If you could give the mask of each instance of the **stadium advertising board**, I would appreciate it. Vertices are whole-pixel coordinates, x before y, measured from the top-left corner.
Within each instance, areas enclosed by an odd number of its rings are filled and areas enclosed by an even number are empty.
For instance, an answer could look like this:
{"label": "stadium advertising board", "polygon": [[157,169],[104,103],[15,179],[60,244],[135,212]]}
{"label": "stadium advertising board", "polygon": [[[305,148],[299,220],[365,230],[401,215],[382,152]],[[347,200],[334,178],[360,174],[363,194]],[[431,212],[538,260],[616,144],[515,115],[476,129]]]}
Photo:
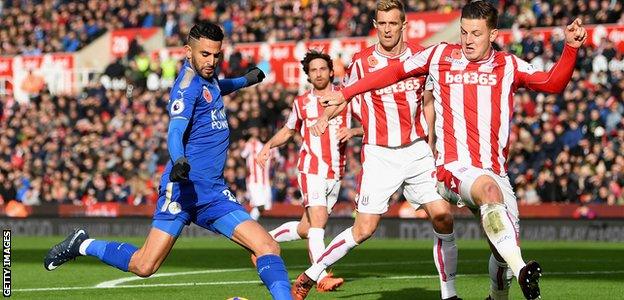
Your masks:
{"label": "stadium advertising board", "polygon": [[[15,201],[11,201],[6,204],[0,204],[0,217],[9,217],[18,218],[31,216],[40,217],[151,217],[156,208],[154,204],[133,205],[114,202],[100,202],[89,205],[79,206],[70,204],[27,206]],[[519,205],[518,208],[523,219],[579,219],[588,218],[578,214],[580,205],[574,204],[549,204],[545,203],[540,205]],[[585,207],[592,212],[592,219],[619,219],[624,220],[624,206],[612,206],[596,204],[590,204]],[[303,212],[303,207],[284,203],[274,203],[271,210],[264,211],[263,216],[274,218],[299,218]],[[426,213],[406,214],[401,210],[409,206],[403,202],[390,205],[384,216],[391,218],[416,219],[427,219]],[[338,202],[333,210],[332,217],[352,217],[354,210],[353,202]],[[452,212],[454,216],[462,218],[473,218],[472,213],[466,208],[459,208],[452,205]]]}
{"label": "stadium advertising board", "polygon": [[[600,46],[600,41],[604,38],[613,42],[619,51],[624,52],[624,25],[610,24],[604,25],[586,25],[588,36],[587,44],[588,43],[595,47]],[[545,44],[549,44],[554,31],[560,27],[547,27],[543,28],[535,28],[529,31],[522,29],[513,30],[509,29],[499,30],[497,42],[502,45],[511,43],[515,41],[520,41],[525,36],[530,33],[532,33],[536,35],[538,39],[542,40]]]}
{"label": "stadium advertising board", "polygon": [[0,95],[7,95],[13,91],[12,85],[12,81],[13,67],[12,69],[13,62],[13,58],[9,57],[0,57]]}
{"label": "stadium advertising board", "polygon": [[112,56],[117,57],[121,57],[127,53],[130,47],[132,40],[139,38],[143,40],[146,40],[153,36],[158,30],[155,28],[133,28],[127,29],[115,30],[111,32],[110,45],[110,52]]}
{"label": "stadium advertising board", "polygon": [[[65,53],[53,53],[44,55],[30,56],[18,56],[10,58],[11,64],[3,70],[0,76],[6,76],[11,78],[13,94],[16,100],[20,102],[28,102],[30,94],[35,94],[45,87],[49,89],[52,94],[72,93],[75,89],[74,70],[74,66],[75,62],[73,54]],[[3,65],[7,60],[2,60]]]}
{"label": "stadium advertising board", "polygon": [[[147,218],[125,217],[122,222],[116,218],[92,218],[78,217],[74,218],[37,218],[15,219],[0,219],[0,225],[4,228],[11,228],[13,236],[40,236],[61,235],[71,231],[75,228],[86,228],[92,236],[140,236],[151,229],[151,219]],[[522,240],[563,241],[597,241],[620,242],[624,241],[624,223],[620,220],[568,220],[546,219],[522,219],[523,229],[521,235]],[[382,218],[380,225],[374,234],[375,238],[397,238],[405,240],[421,239],[433,240],[433,232],[430,221],[423,219],[412,219]],[[462,240],[481,240],[486,239],[476,218],[455,218],[455,237]],[[325,231],[327,236],[335,236],[354,223],[352,218],[334,218],[328,223]],[[192,224],[183,230],[182,236],[192,237],[213,236],[217,235],[194,224]],[[272,218],[261,218],[260,223],[267,228],[274,228],[286,221],[294,219]]]}

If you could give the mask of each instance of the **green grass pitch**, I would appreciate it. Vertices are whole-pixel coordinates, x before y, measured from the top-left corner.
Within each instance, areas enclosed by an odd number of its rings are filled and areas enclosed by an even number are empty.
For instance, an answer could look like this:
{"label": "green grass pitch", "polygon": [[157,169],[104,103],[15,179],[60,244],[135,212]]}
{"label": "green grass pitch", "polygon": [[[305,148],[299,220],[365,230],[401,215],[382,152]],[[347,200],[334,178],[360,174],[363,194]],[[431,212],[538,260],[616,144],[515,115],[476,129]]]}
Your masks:
{"label": "green grass pitch", "polygon": [[[12,243],[12,297],[20,299],[225,299],[236,296],[252,299],[270,299],[268,292],[261,284],[246,252],[224,238],[181,238],[157,274],[147,279],[141,279],[103,264],[91,257],[81,257],[51,272],[43,268],[42,258],[49,248],[64,237],[14,237]],[[325,293],[311,292],[309,299],[439,299],[437,272],[432,260],[432,241],[382,240],[372,239],[352,251],[334,266],[335,275],[346,278],[346,283],[337,292]],[[523,241],[523,254],[526,259],[537,259],[545,272],[541,281],[542,299],[622,299],[624,292],[624,244],[591,242],[533,242]],[[485,241],[459,241],[459,265],[457,287],[460,296],[466,299],[485,299],[488,290],[487,263],[489,255]],[[305,242],[300,241],[282,244],[282,253],[289,270],[289,275],[292,280],[306,268],[308,255]],[[511,299],[523,299],[515,281],[511,291]],[[141,245],[143,238],[126,238],[121,240]]]}

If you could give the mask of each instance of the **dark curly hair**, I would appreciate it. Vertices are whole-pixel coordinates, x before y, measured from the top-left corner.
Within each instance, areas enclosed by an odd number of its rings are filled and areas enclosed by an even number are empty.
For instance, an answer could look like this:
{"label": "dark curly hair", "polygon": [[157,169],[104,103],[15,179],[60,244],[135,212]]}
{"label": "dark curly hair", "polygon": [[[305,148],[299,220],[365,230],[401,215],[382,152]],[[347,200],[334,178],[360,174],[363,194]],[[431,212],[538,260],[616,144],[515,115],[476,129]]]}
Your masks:
{"label": "dark curly hair", "polygon": [[[304,73],[307,75],[309,71],[309,66],[311,61],[315,59],[322,59],[326,61],[329,69],[331,71],[333,71],[333,62],[330,56],[329,55],[317,50],[312,49],[308,51],[301,62],[303,69]],[[334,81],[334,77],[333,74],[330,78],[330,83]]]}

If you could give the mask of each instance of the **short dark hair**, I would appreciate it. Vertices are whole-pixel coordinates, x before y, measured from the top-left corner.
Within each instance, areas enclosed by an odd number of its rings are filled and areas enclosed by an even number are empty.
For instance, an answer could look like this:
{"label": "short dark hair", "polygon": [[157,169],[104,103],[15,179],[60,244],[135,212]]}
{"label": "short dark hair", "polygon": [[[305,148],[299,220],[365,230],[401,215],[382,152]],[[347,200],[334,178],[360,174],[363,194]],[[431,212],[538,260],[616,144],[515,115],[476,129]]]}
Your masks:
{"label": "short dark hair", "polygon": [[191,39],[199,40],[201,38],[206,38],[215,41],[223,41],[224,37],[223,31],[217,24],[210,22],[204,21],[200,21],[194,25],[189,32],[187,39],[187,43],[190,43]]}
{"label": "short dark hair", "polygon": [[[333,62],[330,56],[327,54],[317,50],[312,49],[308,51],[301,62],[305,74],[308,75],[310,62],[315,59],[322,59],[326,61],[329,69],[331,71],[333,71]],[[334,78],[333,74],[330,78],[330,81],[333,82]]]}
{"label": "short dark hair", "polygon": [[489,29],[494,29],[498,28],[498,12],[494,5],[487,1],[478,0],[476,1],[472,1],[464,6],[462,10],[461,17],[463,19],[485,19],[487,25]]}

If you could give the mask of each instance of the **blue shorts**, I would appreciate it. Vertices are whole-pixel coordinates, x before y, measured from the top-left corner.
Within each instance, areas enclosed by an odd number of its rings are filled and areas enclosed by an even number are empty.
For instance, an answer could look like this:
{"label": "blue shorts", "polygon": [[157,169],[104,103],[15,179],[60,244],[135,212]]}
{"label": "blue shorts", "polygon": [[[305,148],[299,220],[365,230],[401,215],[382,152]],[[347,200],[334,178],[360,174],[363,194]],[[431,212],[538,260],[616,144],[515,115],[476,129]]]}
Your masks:
{"label": "blue shorts", "polygon": [[177,238],[180,234],[184,226],[188,225],[192,222],[213,232],[218,233],[230,238],[238,225],[243,222],[252,219],[241,205],[236,200],[228,189],[206,191],[205,189],[200,189],[194,184],[190,182],[180,183],[174,183],[168,182],[164,189],[161,185],[157,207],[154,213],[152,226],[164,231]]}

